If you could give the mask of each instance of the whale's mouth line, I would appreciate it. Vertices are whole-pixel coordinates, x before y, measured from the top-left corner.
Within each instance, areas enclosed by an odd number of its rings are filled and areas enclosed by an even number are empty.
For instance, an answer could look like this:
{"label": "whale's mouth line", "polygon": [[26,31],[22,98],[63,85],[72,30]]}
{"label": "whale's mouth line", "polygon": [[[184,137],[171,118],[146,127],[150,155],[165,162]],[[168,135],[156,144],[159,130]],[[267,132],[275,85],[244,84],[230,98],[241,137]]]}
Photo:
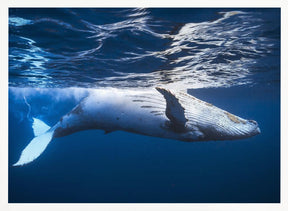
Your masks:
{"label": "whale's mouth line", "polygon": [[254,136],[261,133],[261,131],[259,127],[258,126],[253,129],[249,131],[250,130],[246,131],[243,132],[244,136],[245,136],[249,137]]}
{"label": "whale's mouth line", "polygon": [[240,134],[240,138],[249,138],[250,137],[260,134],[261,132],[260,128],[258,126],[256,127],[252,130],[248,131],[244,131],[242,134],[242,137],[241,136]]}
{"label": "whale's mouth line", "polygon": [[240,139],[244,139],[255,136],[261,133],[261,131],[259,127],[258,126],[257,122],[253,120],[253,126],[249,128],[229,127],[231,128],[221,128],[221,131],[206,131],[205,136],[206,136],[205,139],[212,140],[232,140],[236,139],[236,140]]}
{"label": "whale's mouth line", "polygon": [[250,128],[244,128],[244,129],[239,131],[240,133],[241,131],[243,135],[247,137],[255,136],[256,135],[261,133],[261,131],[259,127],[257,122],[254,120],[246,120],[248,121],[244,124],[247,124],[247,122],[250,126]]}

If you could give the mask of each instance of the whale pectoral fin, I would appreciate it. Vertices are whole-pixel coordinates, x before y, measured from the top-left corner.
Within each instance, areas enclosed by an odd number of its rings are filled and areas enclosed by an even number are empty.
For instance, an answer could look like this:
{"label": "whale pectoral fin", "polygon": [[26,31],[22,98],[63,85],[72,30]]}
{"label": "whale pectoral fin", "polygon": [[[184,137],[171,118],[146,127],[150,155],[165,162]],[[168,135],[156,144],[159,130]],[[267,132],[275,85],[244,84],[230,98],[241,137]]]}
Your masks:
{"label": "whale pectoral fin", "polygon": [[187,119],[185,116],[185,110],[181,104],[180,103],[178,98],[172,93],[168,90],[163,88],[157,87],[156,86],[156,90],[161,93],[164,97],[166,101],[166,109],[165,113],[166,115],[173,125],[175,127],[178,129],[185,129],[185,125],[187,121]]}

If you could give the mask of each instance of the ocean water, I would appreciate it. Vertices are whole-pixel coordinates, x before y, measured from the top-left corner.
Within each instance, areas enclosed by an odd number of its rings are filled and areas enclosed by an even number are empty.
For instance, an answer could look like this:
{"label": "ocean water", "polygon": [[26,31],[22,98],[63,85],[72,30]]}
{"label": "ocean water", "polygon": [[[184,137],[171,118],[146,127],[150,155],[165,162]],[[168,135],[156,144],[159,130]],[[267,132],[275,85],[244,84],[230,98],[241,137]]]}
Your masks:
{"label": "ocean water", "polygon": [[[239,8],[176,8],[72,8],[9,8],[9,191],[9,203],[16,203],[115,203],[173,203],[248,202],[275,203],[280,202],[280,8],[257,9]],[[38,118],[51,126],[89,94],[90,89],[105,89],[111,87],[125,89],[151,89],[156,86],[163,86],[173,89],[188,90],[189,94],[246,119],[255,119],[261,128],[261,134],[244,140],[197,142],[190,143],[161,138],[151,137],[119,131],[106,134],[99,130],[89,130],[54,139],[40,157],[31,163],[21,167],[13,167],[25,146],[33,139],[32,122],[33,118]]]}

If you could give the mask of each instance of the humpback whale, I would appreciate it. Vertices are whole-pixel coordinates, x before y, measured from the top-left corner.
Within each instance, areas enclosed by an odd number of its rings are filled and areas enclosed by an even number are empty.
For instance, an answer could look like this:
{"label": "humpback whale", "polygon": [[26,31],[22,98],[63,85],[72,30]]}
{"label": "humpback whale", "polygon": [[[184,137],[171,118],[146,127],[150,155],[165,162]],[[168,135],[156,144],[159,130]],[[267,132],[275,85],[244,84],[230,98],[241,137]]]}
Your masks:
{"label": "humpback whale", "polygon": [[74,133],[79,131],[91,129],[98,129],[103,130],[107,133],[119,130],[145,135],[190,142],[197,141],[220,140],[231,140],[251,137],[261,132],[256,121],[252,120],[246,120],[190,95],[184,92],[174,91],[165,88],[157,87],[153,89],[137,91],[113,89],[94,90],[67,114],[62,117],[53,127],[50,127],[40,120],[35,118],[32,126],[35,137],[23,150],[19,159],[13,166],[21,166],[29,163],[36,159],[45,149],[51,140]]}

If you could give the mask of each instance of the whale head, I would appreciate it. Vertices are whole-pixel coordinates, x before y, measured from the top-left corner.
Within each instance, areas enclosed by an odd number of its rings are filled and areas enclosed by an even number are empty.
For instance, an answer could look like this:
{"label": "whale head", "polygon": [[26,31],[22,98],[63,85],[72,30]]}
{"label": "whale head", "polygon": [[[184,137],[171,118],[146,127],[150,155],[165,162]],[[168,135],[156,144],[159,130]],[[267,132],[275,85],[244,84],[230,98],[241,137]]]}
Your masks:
{"label": "whale head", "polygon": [[[239,117],[232,116],[236,118],[232,120],[228,124],[224,124],[220,126],[215,130],[221,132],[216,134],[215,138],[218,138],[219,140],[232,139],[242,139],[254,136],[261,133],[260,129],[257,122],[253,120],[245,120]],[[229,121],[225,121],[226,123]]]}
{"label": "whale head", "polygon": [[224,111],[224,115],[220,113],[213,118],[211,119],[209,123],[200,121],[198,123],[198,130],[201,131],[201,136],[199,136],[199,140],[226,140],[243,139],[251,137],[261,133],[261,131],[259,127],[257,122],[253,120],[246,120],[234,115]]}
{"label": "whale head", "polygon": [[163,95],[166,101],[166,116],[170,121],[169,128],[177,133],[181,133],[180,140],[187,141],[196,141],[219,140],[230,140],[246,138],[256,135],[260,133],[260,129],[257,122],[253,120],[247,120],[232,114],[213,105],[186,93],[180,92],[173,92],[164,88],[155,88]]}
{"label": "whale head", "polygon": [[234,121],[227,119],[223,118],[223,116],[219,116],[219,119],[215,118],[212,122],[212,119],[209,123],[204,121],[198,121],[196,125],[194,123],[189,126],[189,121],[186,126],[187,130],[183,134],[183,140],[188,142],[193,141],[197,141],[220,140],[228,140],[243,139],[251,137],[261,133],[260,129],[257,122],[253,120],[245,120],[239,117],[233,116],[235,117]]}

